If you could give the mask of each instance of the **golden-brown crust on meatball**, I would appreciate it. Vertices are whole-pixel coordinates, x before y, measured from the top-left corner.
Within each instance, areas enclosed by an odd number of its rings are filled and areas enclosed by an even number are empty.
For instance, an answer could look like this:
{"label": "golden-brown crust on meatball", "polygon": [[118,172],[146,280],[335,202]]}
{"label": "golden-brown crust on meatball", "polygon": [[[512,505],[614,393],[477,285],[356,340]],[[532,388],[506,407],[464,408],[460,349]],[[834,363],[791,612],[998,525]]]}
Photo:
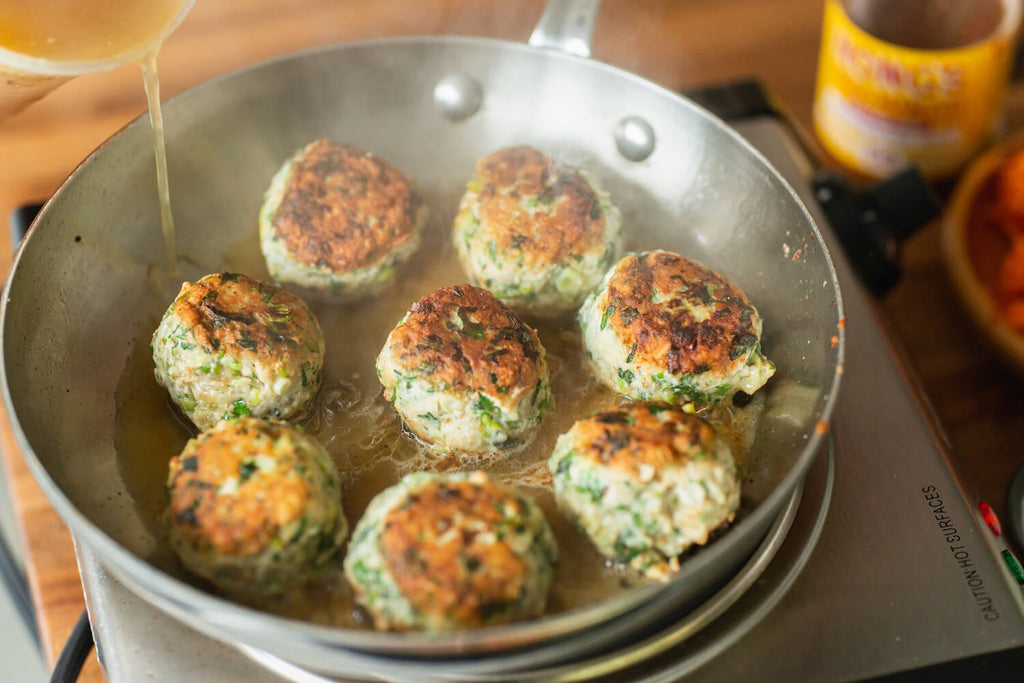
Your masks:
{"label": "golden-brown crust on meatball", "polygon": [[346,271],[369,266],[416,234],[420,201],[414,194],[408,176],[370,153],[322,139],[309,144],[292,164],[283,196],[272,221],[276,234],[296,260],[306,265],[338,271]]}
{"label": "golden-brown crust on meatball", "polygon": [[[494,240],[499,252],[522,253],[526,265],[564,262],[572,256],[585,253],[603,240],[606,219],[593,188],[577,170],[561,165],[534,148],[522,146],[503,149],[483,157],[478,163],[475,183],[480,186],[476,197],[479,220],[488,228],[488,236]],[[525,197],[535,197],[540,203],[557,201],[552,212],[531,213],[522,209],[521,199]]]}
{"label": "golden-brown crust on meatball", "polygon": [[524,512],[525,502],[508,490],[491,482],[434,480],[409,493],[405,502],[389,512],[384,521],[381,547],[395,582],[414,609],[422,613],[443,615],[450,621],[469,627],[483,627],[495,613],[521,600],[527,565],[501,537],[501,530],[511,514]]}
{"label": "golden-brown crust on meatball", "polygon": [[304,344],[311,338],[320,336],[319,325],[302,300],[286,291],[237,273],[221,273],[207,276],[185,288],[171,306],[183,326],[192,331],[195,341],[214,353],[221,352],[241,358],[247,354],[263,354],[271,357]]}
{"label": "golden-brown crust on meatball", "polygon": [[616,267],[607,285],[607,306],[615,309],[607,317],[607,322],[635,360],[657,364],[673,374],[700,374],[711,368],[727,368],[758,339],[757,315],[746,296],[725,278],[695,262],[669,252],[652,252],[624,257]]}
{"label": "golden-brown crust on meatball", "polygon": [[398,365],[416,373],[430,383],[492,393],[513,393],[518,389],[535,389],[540,378],[537,360],[541,353],[541,346],[536,332],[524,323],[507,307],[486,290],[469,285],[440,288],[411,305],[407,318],[392,331],[388,341]]}
{"label": "golden-brown crust on meatball", "polygon": [[[170,511],[179,532],[199,547],[211,544],[222,555],[250,555],[265,551],[280,528],[298,520],[313,493],[309,481],[290,468],[282,466],[271,473],[258,473],[253,461],[257,456],[273,457],[275,461],[286,465],[290,456],[280,450],[288,440],[279,438],[291,427],[284,423],[245,418],[233,421],[227,426],[203,433],[181,455],[171,460],[169,481]],[[232,495],[218,495],[218,490],[232,479],[237,486]]]}
{"label": "golden-brown crust on meatball", "polygon": [[684,462],[700,452],[712,452],[716,437],[714,430],[701,418],[684,412],[681,408],[662,402],[625,402],[616,407],[579,421],[573,427],[573,449],[579,455],[639,478],[641,467],[646,465],[656,470],[670,464]]}

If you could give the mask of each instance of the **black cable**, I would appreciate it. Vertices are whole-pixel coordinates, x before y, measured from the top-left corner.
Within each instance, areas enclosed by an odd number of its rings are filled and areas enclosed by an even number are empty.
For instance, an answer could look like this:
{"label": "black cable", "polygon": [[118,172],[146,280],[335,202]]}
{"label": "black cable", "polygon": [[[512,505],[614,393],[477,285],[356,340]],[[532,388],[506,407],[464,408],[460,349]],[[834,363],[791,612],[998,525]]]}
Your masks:
{"label": "black cable", "polygon": [[[22,569],[16,561],[4,536],[0,532],[0,580],[9,595],[16,610],[23,624],[37,645],[41,647],[41,640],[36,615],[27,580]],[[10,226],[12,237],[12,243],[16,246],[25,234],[41,205],[22,206],[11,213]]]}
{"label": "black cable", "polygon": [[50,679],[50,683],[73,683],[77,680],[85,661],[93,647],[94,641],[87,610],[83,610],[70,635],[57,661]]}
{"label": "black cable", "polygon": [[34,218],[42,208],[43,203],[35,203],[21,206],[13,210],[10,216],[9,226],[12,247],[15,252],[28,231]]}
{"label": "black cable", "polygon": [[40,636],[35,612],[26,577],[14,558],[6,541],[0,533],[0,578],[23,624],[38,646],[40,643]]}

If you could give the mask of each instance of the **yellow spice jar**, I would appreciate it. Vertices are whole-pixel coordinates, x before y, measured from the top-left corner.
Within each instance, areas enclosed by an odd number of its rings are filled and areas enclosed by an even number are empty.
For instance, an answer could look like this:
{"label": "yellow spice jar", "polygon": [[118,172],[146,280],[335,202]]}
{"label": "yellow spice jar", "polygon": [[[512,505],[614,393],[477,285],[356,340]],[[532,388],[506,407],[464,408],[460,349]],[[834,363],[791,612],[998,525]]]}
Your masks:
{"label": "yellow spice jar", "polygon": [[925,176],[934,180],[952,175],[988,141],[997,126],[1006,91],[1021,15],[1021,0],[826,0],[813,118],[817,135],[828,152],[839,162],[857,173],[876,178],[886,177],[909,163],[916,164]]}

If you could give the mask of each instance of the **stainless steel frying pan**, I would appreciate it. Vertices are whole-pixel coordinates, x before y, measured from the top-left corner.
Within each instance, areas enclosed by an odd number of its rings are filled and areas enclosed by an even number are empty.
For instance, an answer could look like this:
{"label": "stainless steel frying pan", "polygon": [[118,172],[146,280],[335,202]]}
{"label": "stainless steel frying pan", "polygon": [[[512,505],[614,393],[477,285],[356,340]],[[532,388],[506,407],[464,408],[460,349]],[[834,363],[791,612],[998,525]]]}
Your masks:
{"label": "stainless steel frying pan", "polygon": [[134,343],[152,333],[151,323],[167,303],[154,297],[152,284],[165,261],[153,180],[150,130],[143,119],[129,125],[83,162],[45,206],[15,259],[2,306],[3,391],[17,441],[43,490],[81,543],[87,544],[117,578],[145,598],[212,636],[250,645],[319,671],[343,672],[346,653],[356,651],[424,656],[479,656],[533,645],[601,623],[655,599],[668,606],[684,603],[717,586],[750,554],[796,488],[821,445],[838,386],[843,354],[842,306],[831,261],[816,228],[795,194],[759,154],[724,124],[680,96],[624,71],[587,59],[595,2],[552,2],[529,46],[474,38],[414,38],[356,43],[286,57],[214,80],[170,101],[165,107],[170,178],[180,253],[200,274],[233,267],[264,278],[256,237],[256,212],[269,179],[283,159],[315,137],[332,137],[373,151],[412,175],[443,230],[477,158],[504,145],[530,144],[594,173],[621,207],[631,249],[673,249],[726,274],[746,292],[765,317],[764,349],[778,366],[750,457],[743,516],[723,537],[688,560],[677,578],[665,586],[638,589],[603,604],[521,624],[437,637],[318,627],[249,609],[198,589],[158,561],[158,544],[125,486],[114,445],[117,386]]}

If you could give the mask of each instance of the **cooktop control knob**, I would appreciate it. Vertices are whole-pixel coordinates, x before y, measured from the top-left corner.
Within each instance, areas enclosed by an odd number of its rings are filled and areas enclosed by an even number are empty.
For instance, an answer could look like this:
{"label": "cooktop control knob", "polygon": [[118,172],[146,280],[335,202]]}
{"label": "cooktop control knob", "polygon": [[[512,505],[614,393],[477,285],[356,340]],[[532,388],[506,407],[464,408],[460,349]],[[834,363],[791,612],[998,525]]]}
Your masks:
{"label": "cooktop control knob", "polygon": [[857,187],[844,177],[832,172],[820,171],[815,174],[812,183],[815,195],[857,274],[870,291],[878,297],[884,294],[900,279],[900,243],[940,214],[941,207],[935,194],[916,168],[909,167],[893,177],[868,188]]}

